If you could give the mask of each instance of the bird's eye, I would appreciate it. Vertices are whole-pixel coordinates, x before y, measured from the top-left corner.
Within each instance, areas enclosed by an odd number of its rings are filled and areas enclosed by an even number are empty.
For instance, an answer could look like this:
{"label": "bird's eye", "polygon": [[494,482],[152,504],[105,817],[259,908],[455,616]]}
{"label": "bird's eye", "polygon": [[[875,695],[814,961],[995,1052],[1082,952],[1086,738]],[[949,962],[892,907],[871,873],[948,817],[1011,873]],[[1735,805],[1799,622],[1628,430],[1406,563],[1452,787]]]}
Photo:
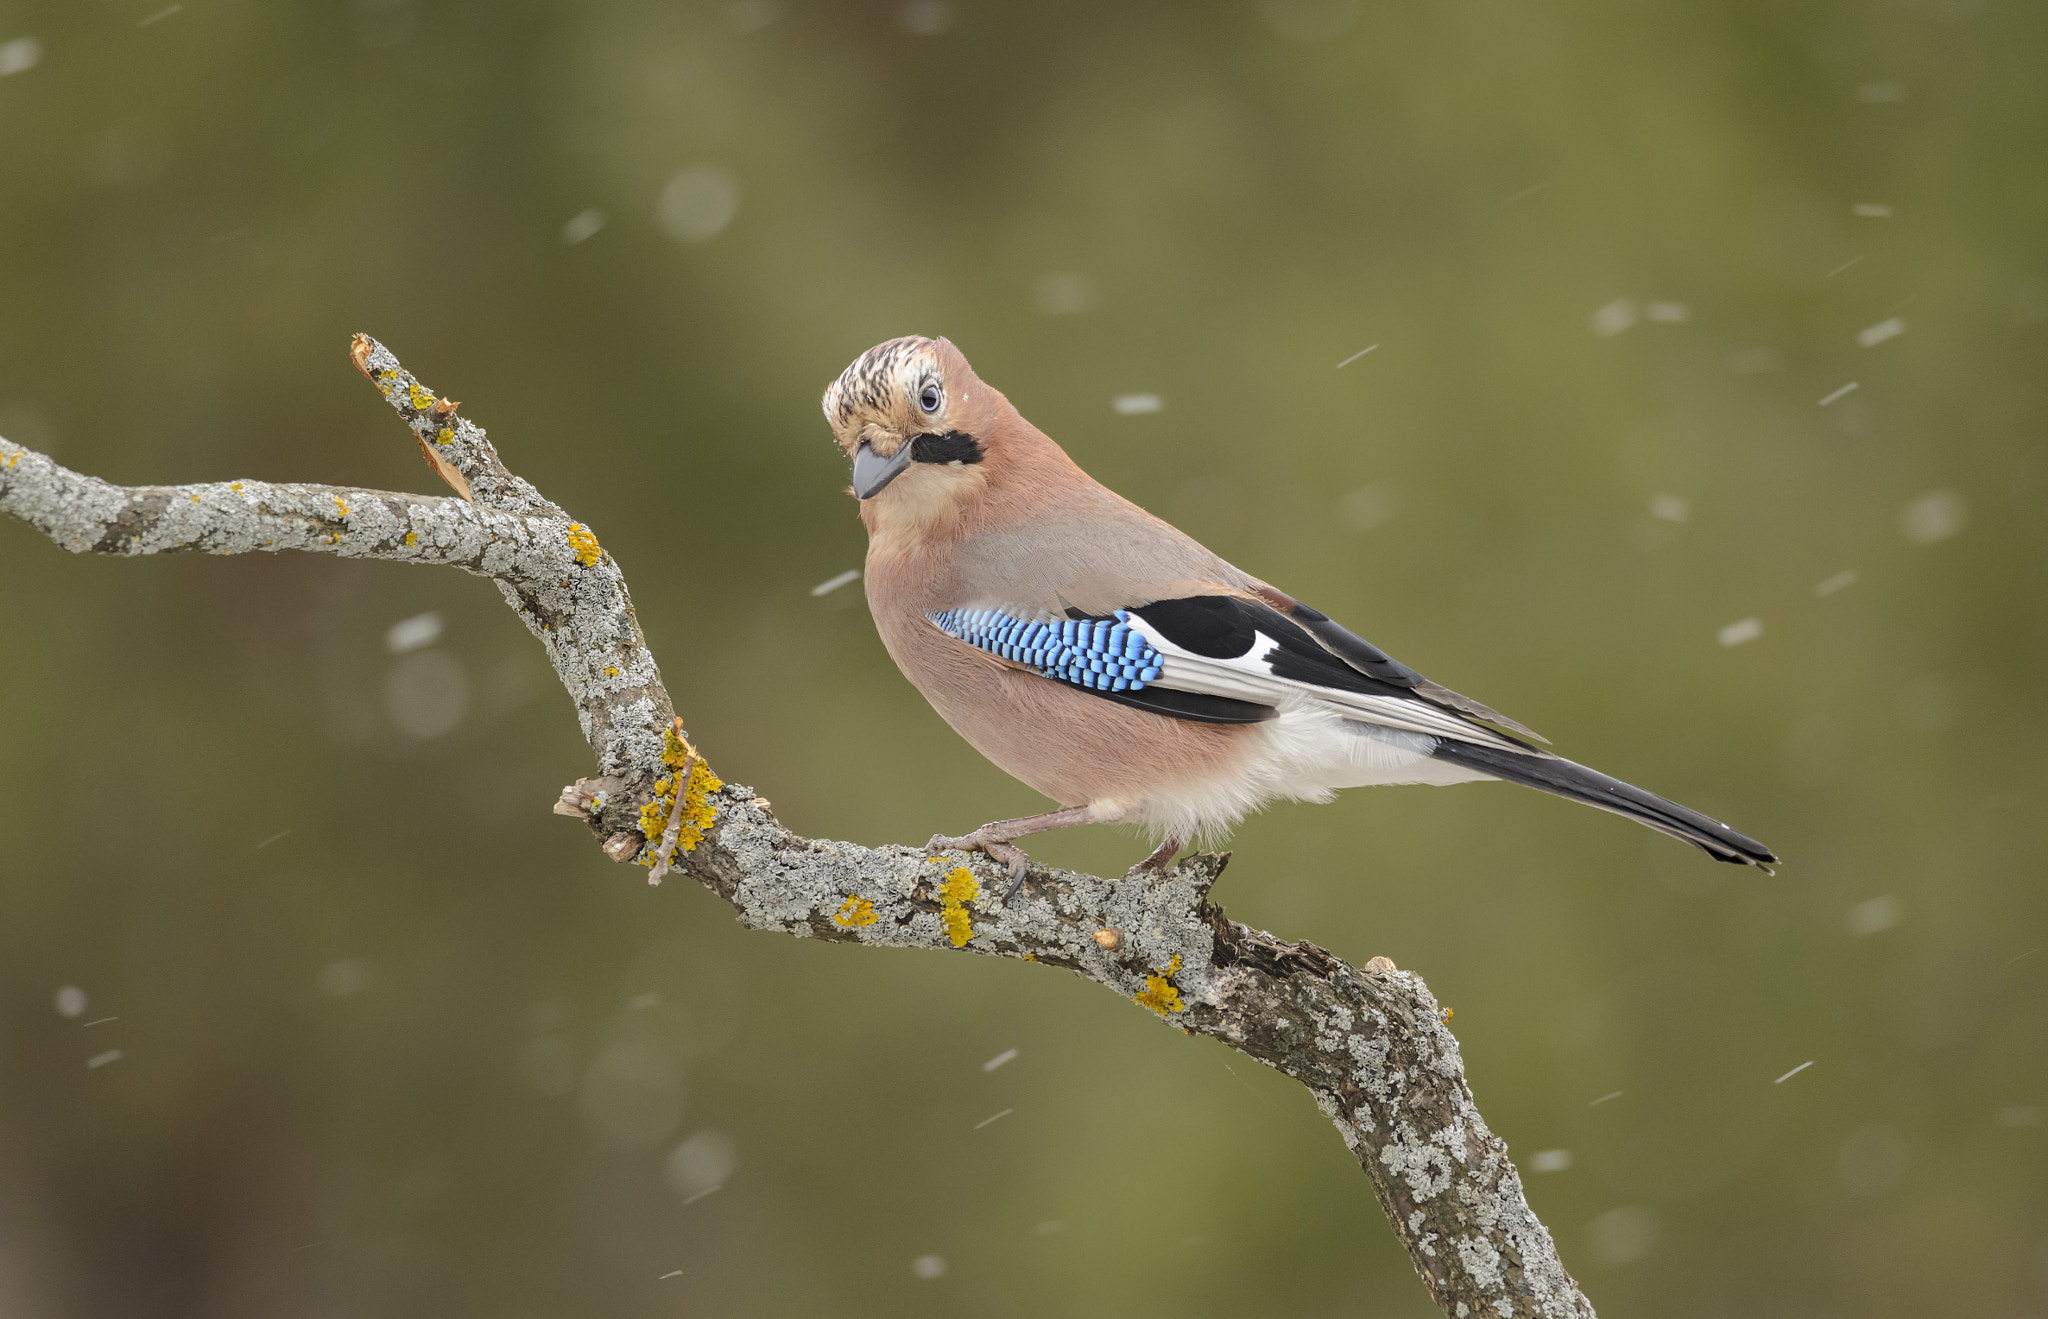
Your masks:
{"label": "bird's eye", "polygon": [[934,383],[926,383],[920,393],[919,398],[919,405],[925,413],[930,414],[937,412],[941,402],[942,396],[940,388]]}

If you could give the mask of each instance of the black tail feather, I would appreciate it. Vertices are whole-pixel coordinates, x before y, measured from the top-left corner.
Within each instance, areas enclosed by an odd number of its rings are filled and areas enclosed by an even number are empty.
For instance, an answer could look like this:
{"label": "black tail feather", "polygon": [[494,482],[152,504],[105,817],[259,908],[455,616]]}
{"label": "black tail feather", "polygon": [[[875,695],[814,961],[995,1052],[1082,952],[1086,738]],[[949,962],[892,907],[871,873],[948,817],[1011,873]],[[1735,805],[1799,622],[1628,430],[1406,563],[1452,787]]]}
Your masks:
{"label": "black tail feather", "polygon": [[1768,872],[1778,859],[1767,846],[1700,813],[1573,762],[1545,755],[1510,751],[1441,739],[1434,756],[1497,777],[1616,813],[1699,847],[1717,861],[1758,866]]}

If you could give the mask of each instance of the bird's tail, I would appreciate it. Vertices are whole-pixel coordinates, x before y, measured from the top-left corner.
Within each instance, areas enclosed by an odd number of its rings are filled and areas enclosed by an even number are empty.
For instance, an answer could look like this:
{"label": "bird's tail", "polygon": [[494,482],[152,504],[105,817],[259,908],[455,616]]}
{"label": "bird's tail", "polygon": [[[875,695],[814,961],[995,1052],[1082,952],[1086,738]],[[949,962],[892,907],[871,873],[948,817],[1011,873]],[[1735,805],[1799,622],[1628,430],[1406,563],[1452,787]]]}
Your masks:
{"label": "bird's tail", "polygon": [[1767,846],[1705,815],[1578,764],[1542,754],[1503,750],[1441,738],[1433,756],[1510,782],[1514,782],[1616,813],[1696,846],[1718,861],[1759,866],[1770,874],[1778,859]]}

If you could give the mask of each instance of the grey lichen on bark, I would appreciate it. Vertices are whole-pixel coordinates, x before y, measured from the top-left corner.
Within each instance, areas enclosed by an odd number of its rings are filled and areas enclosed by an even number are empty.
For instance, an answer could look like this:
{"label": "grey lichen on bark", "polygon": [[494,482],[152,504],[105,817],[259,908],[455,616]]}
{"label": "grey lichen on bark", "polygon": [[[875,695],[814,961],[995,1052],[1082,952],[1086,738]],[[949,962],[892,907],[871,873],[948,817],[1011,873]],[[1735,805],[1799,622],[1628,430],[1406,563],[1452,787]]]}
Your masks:
{"label": "grey lichen on bark", "polygon": [[1431,1295],[1447,1316],[1592,1316],[1531,1208],[1504,1143],[1488,1129],[1471,1096],[1457,1042],[1423,980],[1378,957],[1359,970],[1313,944],[1286,942],[1228,919],[1208,897],[1228,858],[1192,856],[1157,880],[1110,879],[1034,866],[1016,899],[1001,902],[1008,870],[982,856],[806,839],[783,827],[750,788],[718,782],[686,739],[635,616],[622,573],[591,532],[506,468],[482,429],[417,382],[382,345],[359,335],[351,356],[413,430],[429,462],[458,495],[426,496],[317,485],[240,482],[118,488],[0,439],[0,511],[32,524],[68,550],[109,554],[303,552],[457,567],[492,580],[547,651],[591,745],[599,773],[564,790],[556,811],[587,820],[614,861],[655,862],[650,838],[670,849],[674,865],[735,906],[743,925],[814,939],[1007,956],[1062,967],[1134,1001],[1183,1032],[1211,1036],[1303,1083],[1351,1149]]}

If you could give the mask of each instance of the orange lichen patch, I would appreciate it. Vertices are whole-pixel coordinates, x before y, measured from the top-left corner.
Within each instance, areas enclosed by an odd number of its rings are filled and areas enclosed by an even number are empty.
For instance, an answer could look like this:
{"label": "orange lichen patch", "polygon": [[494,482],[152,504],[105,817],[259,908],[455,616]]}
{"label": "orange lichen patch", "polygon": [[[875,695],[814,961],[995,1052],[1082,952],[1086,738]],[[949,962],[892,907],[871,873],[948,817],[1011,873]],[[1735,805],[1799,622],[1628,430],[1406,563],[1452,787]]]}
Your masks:
{"label": "orange lichen patch", "polygon": [[684,819],[679,846],[686,851],[693,851],[716,820],[716,808],[710,798],[724,786],[700,758],[692,768],[683,807]]}
{"label": "orange lichen patch", "polygon": [[425,410],[433,406],[437,401],[432,393],[416,383],[411,385],[408,394],[409,400],[416,409]]}
{"label": "orange lichen patch", "polygon": [[616,666],[607,666],[604,671],[607,678],[615,678],[620,675],[621,670]]}
{"label": "orange lichen patch", "polygon": [[337,494],[333,499],[342,517],[347,517],[352,513],[350,508]]}
{"label": "orange lichen patch", "polygon": [[972,917],[967,905],[980,895],[980,887],[972,874],[965,866],[956,866],[946,877],[940,887],[942,925],[954,947],[964,947],[973,937]]}
{"label": "orange lichen patch", "polygon": [[[682,823],[677,836],[677,851],[694,851],[716,820],[715,794],[724,786],[689,742],[671,728],[664,733],[664,762],[679,771],[687,762],[692,768],[682,794]],[[656,796],[640,809],[640,832],[649,840],[660,840],[676,805],[678,773],[665,776],[655,783]],[[650,868],[657,862],[652,849],[643,852],[639,863]]]}
{"label": "orange lichen patch", "polygon": [[418,542],[416,533],[412,532],[407,532],[404,538],[405,545],[409,547],[415,547]]}
{"label": "orange lichen patch", "polygon": [[[666,825],[669,814],[674,804],[674,780],[672,776],[658,779],[655,784],[656,796],[639,809],[639,827],[643,836],[650,840],[659,839]],[[650,859],[645,864],[653,864]]]}
{"label": "orange lichen patch", "polygon": [[878,917],[870,900],[857,896],[849,896],[832,918],[834,923],[846,928],[864,927],[876,923]]}
{"label": "orange lichen patch", "polygon": [[678,769],[693,757],[701,759],[701,755],[681,730],[681,722],[678,718],[674,724],[664,730],[663,764]]}
{"label": "orange lichen patch", "polygon": [[1175,954],[1164,971],[1148,973],[1146,990],[1133,1000],[1164,1017],[1185,1010],[1179,991],[1171,982],[1170,977],[1178,973],[1182,965],[1180,954]]}
{"label": "orange lichen patch", "polygon": [[575,558],[585,567],[592,567],[597,564],[603,552],[594,534],[580,523],[571,523],[567,535],[568,540]]}
{"label": "orange lichen patch", "polygon": [[455,436],[452,428],[442,427],[436,434],[436,442],[445,445],[453,442]]}

